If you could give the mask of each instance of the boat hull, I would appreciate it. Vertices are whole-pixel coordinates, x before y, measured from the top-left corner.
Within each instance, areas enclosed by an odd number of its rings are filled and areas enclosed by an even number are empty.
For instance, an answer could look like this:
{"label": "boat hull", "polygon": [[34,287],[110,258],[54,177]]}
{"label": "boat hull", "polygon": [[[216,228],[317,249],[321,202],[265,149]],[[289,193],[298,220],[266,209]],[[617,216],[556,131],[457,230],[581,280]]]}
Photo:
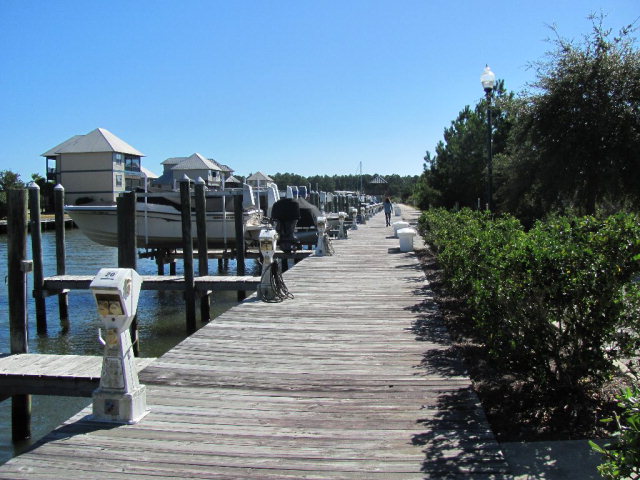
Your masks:
{"label": "boat hull", "polygon": [[[136,212],[136,239],[138,248],[179,248],[183,246],[182,235],[182,222],[181,213],[177,210],[155,205],[139,205]],[[67,213],[86,236],[97,243],[107,246],[118,247],[117,222],[117,206],[70,206],[65,208]],[[206,217],[207,240],[208,248],[235,248],[235,221],[233,213],[207,212]],[[257,242],[261,225],[261,216],[259,210],[253,210],[245,213],[243,218],[245,235],[245,240],[249,242]],[[191,228],[195,246],[197,244],[197,230],[195,218],[195,214],[192,214]]]}

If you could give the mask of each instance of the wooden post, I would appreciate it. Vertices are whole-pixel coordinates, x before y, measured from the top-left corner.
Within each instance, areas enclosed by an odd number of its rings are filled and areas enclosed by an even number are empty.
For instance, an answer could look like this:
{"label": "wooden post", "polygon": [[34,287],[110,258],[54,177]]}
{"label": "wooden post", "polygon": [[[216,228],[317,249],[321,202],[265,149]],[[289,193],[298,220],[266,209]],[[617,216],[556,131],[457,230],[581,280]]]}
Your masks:
{"label": "wooden post", "polygon": [[195,291],[193,261],[193,242],[191,224],[191,205],[190,180],[186,175],[180,182],[181,217],[182,221],[183,258],[185,287],[186,325],[187,334],[193,334],[196,330]]}
{"label": "wooden post", "polygon": [[[240,195],[234,195],[234,213],[235,227],[237,274],[239,276],[245,276],[245,252],[244,229],[243,206],[243,197],[241,193]],[[238,301],[243,301],[246,297],[246,291],[239,290],[237,294]]]}
{"label": "wooden post", "polygon": [[[196,222],[197,230],[198,258],[198,276],[208,276],[208,244],[206,228],[206,202],[205,193],[206,187],[203,178],[198,178],[195,187]],[[200,299],[201,322],[210,322],[210,306],[209,302],[210,298],[210,292],[202,292]]]}
{"label": "wooden post", "polygon": [[41,220],[40,211],[40,188],[35,182],[31,182],[28,187],[29,197],[29,223],[31,235],[33,266],[33,296],[35,300],[37,330],[38,334],[46,335],[47,331],[46,304],[43,292],[44,280],[42,250]]}
{"label": "wooden post", "polygon": [[[54,201],[55,223],[56,245],[56,274],[61,275],[66,274],[65,230],[64,207],[65,196],[63,186],[59,184],[54,187]],[[58,294],[59,314],[62,330],[65,334],[69,328],[68,301],[68,293],[66,290]]]}
{"label": "wooden post", "polygon": [[164,254],[164,250],[162,249],[157,249],[156,251],[155,258],[157,266],[157,274],[163,276],[164,274],[164,265],[165,261]]}
{"label": "wooden post", "polygon": [[[10,336],[10,350],[12,354],[28,353],[28,321],[27,298],[27,280],[26,276],[29,269],[26,259],[27,243],[27,198],[25,189],[8,190],[7,232],[8,236],[7,256],[8,264],[8,289]],[[17,442],[31,437],[31,395],[17,395],[12,397],[12,440]]]}
{"label": "wooden post", "polygon": [[125,192],[117,198],[118,245],[118,266],[121,268],[129,268],[136,269],[137,263],[136,218],[136,196],[135,192]]}
{"label": "wooden post", "polygon": [[[136,211],[136,194],[133,192],[125,192],[117,198],[117,218],[118,240],[118,267],[135,269],[137,268]],[[139,340],[137,328],[137,316],[134,317],[130,327],[130,332],[134,356],[139,356]]]}

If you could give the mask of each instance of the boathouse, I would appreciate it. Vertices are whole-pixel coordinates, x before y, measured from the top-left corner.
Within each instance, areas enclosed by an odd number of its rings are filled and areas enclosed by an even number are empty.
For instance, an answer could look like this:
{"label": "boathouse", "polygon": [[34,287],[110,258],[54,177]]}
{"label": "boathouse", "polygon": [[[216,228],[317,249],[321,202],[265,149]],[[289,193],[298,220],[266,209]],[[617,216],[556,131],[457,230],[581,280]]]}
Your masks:
{"label": "boathouse", "polygon": [[267,175],[259,171],[247,177],[247,183],[253,187],[258,187],[263,186],[270,182],[273,182],[273,179]]}
{"label": "boathouse", "polygon": [[382,176],[377,173],[368,184],[366,189],[366,193],[370,195],[383,196],[388,192],[388,183],[386,179]]}
{"label": "boathouse", "polygon": [[42,154],[46,159],[47,180],[64,186],[67,204],[114,204],[119,193],[144,186],[145,177],[141,171],[141,158],[145,155],[104,128],[98,128],[85,135],[77,135],[72,137]]}

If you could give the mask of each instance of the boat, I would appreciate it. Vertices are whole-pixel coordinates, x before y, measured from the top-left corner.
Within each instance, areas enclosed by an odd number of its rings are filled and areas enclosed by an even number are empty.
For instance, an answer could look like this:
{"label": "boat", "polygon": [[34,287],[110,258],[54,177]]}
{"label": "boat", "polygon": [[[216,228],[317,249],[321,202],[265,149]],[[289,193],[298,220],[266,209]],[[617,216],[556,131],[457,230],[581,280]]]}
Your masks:
{"label": "boat", "polygon": [[[179,192],[163,192],[161,193],[149,193],[138,196],[136,204],[136,239],[138,248],[178,248],[183,245],[182,234],[182,218]],[[117,230],[117,205],[70,205],[65,207],[66,212],[86,236],[97,243],[107,246],[118,247]],[[221,192],[206,192],[206,227],[208,248],[223,248],[235,246],[235,216],[233,210],[232,191],[237,189],[228,189]],[[243,224],[247,243],[257,243],[263,219],[263,211],[255,205],[251,186],[243,185]],[[192,229],[194,241],[197,245],[197,233],[195,208],[192,208]]]}

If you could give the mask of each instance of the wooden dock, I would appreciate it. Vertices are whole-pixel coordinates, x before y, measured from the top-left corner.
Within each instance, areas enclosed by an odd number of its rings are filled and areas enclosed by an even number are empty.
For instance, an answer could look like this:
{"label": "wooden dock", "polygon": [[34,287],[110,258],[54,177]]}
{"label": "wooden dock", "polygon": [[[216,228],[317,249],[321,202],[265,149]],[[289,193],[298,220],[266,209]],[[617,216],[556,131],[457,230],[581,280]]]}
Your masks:
{"label": "wooden dock", "polygon": [[[196,290],[203,291],[220,291],[255,290],[260,282],[260,276],[203,276],[194,278],[194,282]],[[58,275],[44,278],[44,290],[49,295],[57,294],[65,289],[78,290],[89,290],[91,281],[96,277],[93,275]],[[143,283],[141,288],[144,290],[185,290],[185,283],[184,276],[180,275],[142,275]]]}
{"label": "wooden dock", "polygon": [[[499,479],[512,478],[460,360],[450,352],[448,333],[438,318],[432,294],[414,253],[400,253],[391,228],[384,227],[384,216],[379,214],[350,234],[348,240],[334,241],[335,256],[309,257],[283,275],[294,299],[268,305],[252,297],[218,317],[142,371],[139,379],[147,386],[147,400],[151,412],[137,425],[117,426],[89,422],[86,409],[47,436],[30,451],[0,466],[0,479],[52,479],[56,478],[111,479],[379,479],[383,480],[436,478]],[[404,208],[405,216],[415,215]]]}
{"label": "wooden dock", "polygon": [[[93,392],[99,385],[102,363],[102,356],[62,355],[40,354],[0,354],[0,401],[10,396],[29,394],[39,395],[78,396],[91,397]],[[141,370],[150,364],[154,358],[136,358],[136,367]]]}

